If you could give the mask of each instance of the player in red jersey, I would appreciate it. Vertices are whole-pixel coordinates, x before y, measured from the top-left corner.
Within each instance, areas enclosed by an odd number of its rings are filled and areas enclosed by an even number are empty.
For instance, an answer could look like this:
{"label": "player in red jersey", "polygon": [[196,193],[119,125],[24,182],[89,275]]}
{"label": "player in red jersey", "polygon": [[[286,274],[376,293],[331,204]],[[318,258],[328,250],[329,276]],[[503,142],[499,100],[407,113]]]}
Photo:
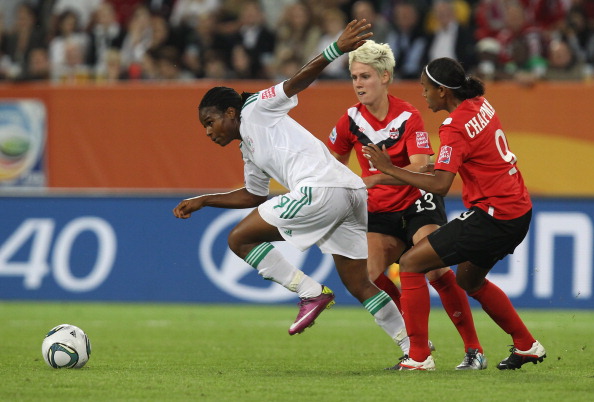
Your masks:
{"label": "player in red jersey", "polygon": [[[395,62],[393,52],[387,44],[379,44],[369,39],[365,44],[349,54],[349,67],[354,89],[359,101],[340,118],[331,134],[327,144],[333,154],[337,159],[346,164],[353,148],[361,167],[363,179],[368,187],[368,242],[369,254],[367,266],[370,277],[378,287],[388,293],[400,308],[400,292],[391,279],[385,275],[386,268],[399,259],[405,250],[447,222],[443,198],[430,193],[426,193],[413,186],[394,186],[392,177],[381,173],[363,156],[362,147],[370,142],[380,146],[385,145],[392,163],[397,166],[416,171],[428,164],[433,151],[419,111],[409,103],[389,94],[389,86],[392,81]],[[487,362],[477,336],[467,296],[463,290],[457,285],[455,275],[448,266],[427,273],[427,278],[438,293],[446,311],[462,337],[464,344],[465,358],[456,368],[460,370],[486,368]]]}
{"label": "player in red jersey", "polygon": [[482,82],[466,74],[462,66],[454,59],[440,58],[428,63],[421,76],[421,83],[429,108],[435,112],[445,110],[451,114],[440,127],[440,152],[433,168],[424,173],[414,172],[394,166],[378,146],[370,144],[362,149],[367,158],[381,171],[391,176],[401,184],[408,184],[429,192],[446,195],[457,172],[461,176],[463,183],[463,201],[468,210],[422,240],[400,258],[402,293],[402,306],[410,342],[410,353],[398,364],[400,370],[434,370],[435,365],[427,344],[428,335],[429,295],[424,274],[444,266],[457,264],[457,282],[466,292],[480,303],[483,309],[513,340],[512,354],[497,365],[499,369],[518,369],[526,362],[541,363],[546,355],[544,347],[533,337],[517,313],[507,295],[485,277],[498,260],[513,252],[527,234],[532,214],[532,204],[514,155],[510,149],[497,114],[484,97],[484,86]]}

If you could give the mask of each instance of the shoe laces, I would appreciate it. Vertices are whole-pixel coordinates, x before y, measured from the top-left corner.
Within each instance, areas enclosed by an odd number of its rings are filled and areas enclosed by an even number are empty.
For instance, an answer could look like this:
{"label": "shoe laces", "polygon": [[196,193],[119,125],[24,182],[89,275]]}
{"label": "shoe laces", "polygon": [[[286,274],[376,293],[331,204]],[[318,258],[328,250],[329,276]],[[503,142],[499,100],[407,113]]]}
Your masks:
{"label": "shoe laces", "polygon": [[297,304],[299,307],[299,312],[297,318],[298,319],[302,317],[306,312],[303,308],[305,306],[313,302],[314,301],[313,299],[315,298],[302,298]]}
{"label": "shoe laces", "polygon": [[310,297],[312,298],[304,298],[300,300],[297,304],[300,307],[306,306],[314,301],[315,297]]}
{"label": "shoe laces", "polygon": [[518,350],[515,346],[511,345],[507,345],[510,346],[509,352],[510,350],[510,356],[506,359],[505,360],[509,366],[521,366],[521,365],[524,360],[524,356],[523,356],[514,352],[518,351]]}
{"label": "shoe laces", "polygon": [[301,307],[309,303],[308,299],[302,299],[296,304],[300,307]]}
{"label": "shoe laces", "polygon": [[466,354],[464,360],[464,364],[470,366],[472,363],[477,357],[478,350],[476,349],[470,349]]}

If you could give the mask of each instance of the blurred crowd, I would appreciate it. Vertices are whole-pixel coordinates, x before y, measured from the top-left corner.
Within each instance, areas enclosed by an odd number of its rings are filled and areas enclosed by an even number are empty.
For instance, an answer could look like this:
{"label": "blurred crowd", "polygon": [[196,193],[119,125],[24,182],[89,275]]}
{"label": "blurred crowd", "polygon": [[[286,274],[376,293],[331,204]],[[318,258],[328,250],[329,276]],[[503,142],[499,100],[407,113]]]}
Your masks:
{"label": "blurred crowd", "polygon": [[[391,45],[397,60],[395,78],[401,80],[417,80],[421,69],[428,61],[440,57],[452,57],[462,62],[466,70],[486,80],[512,80],[528,85],[541,80],[590,80],[594,63],[594,0],[248,0],[0,0],[0,81],[24,82],[44,80],[59,83],[112,82],[124,80],[164,80],[187,81],[198,79],[285,79],[338,38],[348,20],[365,18],[373,24],[374,40]],[[322,79],[348,79],[347,58],[343,56],[325,69]]]}

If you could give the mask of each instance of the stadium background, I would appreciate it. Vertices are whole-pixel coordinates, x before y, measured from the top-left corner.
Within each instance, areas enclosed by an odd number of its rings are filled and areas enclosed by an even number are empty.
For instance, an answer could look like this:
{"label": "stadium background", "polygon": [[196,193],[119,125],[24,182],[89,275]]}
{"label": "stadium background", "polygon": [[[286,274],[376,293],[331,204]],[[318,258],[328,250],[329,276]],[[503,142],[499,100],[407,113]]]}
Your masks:
{"label": "stadium background", "polygon": [[[58,86],[35,84],[2,86],[0,103],[0,157],[0,299],[41,300],[104,300],[186,302],[295,302],[294,296],[276,285],[260,280],[253,270],[230,254],[224,236],[245,211],[206,209],[188,221],[175,220],[170,212],[180,199],[195,194],[236,188],[242,185],[242,163],[238,146],[221,148],[210,143],[197,119],[197,102],[214,81],[187,84],[122,84],[110,86]],[[594,309],[592,292],[594,197],[593,169],[591,159],[594,149],[593,125],[594,85],[582,83],[541,83],[530,88],[511,83],[489,84],[486,95],[501,117],[511,149],[519,157],[519,165],[535,201],[535,217],[530,234],[518,252],[497,266],[491,277],[505,289],[517,307],[576,308]],[[339,116],[354,102],[349,82],[319,82],[299,96],[299,106],[290,114],[324,142]],[[355,303],[340,283],[329,260],[315,250],[303,254],[286,249],[305,271],[337,290],[340,303]],[[437,128],[446,115],[428,111],[417,82],[395,84],[392,92],[414,104],[422,113],[434,146],[438,145]],[[19,155],[13,154],[4,134],[11,125],[38,141]],[[255,91],[269,86],[270,81],[225,82],[238,90]],[[446,202],[450,215],[462,209],[458,181]],[[283,191],[276,183],[272,190]]]}

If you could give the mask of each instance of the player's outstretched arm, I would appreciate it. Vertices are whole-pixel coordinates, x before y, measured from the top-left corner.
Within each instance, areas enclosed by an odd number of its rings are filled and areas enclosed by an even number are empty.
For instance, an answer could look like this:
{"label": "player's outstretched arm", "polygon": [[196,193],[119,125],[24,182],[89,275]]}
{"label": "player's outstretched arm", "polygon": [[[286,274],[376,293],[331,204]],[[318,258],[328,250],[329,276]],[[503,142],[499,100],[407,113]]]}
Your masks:
{"label": "player's outstretched arm", "polygon": [[309,62],[304,66],[292,77],[283,83],[283,88],[287,96],[291,97],[305,89],[316,79],[327,65],[336,58],[344,53],[352,51],[361,46],[364,42],[374,34],[371,32],[363,33],[371,28],[371,25],[364,19],[360,20],[353,20],[347,26],[336,42],[331,45],[322,53]]}
{"label": "player's outstretched arm", "polygon": [[259,196],[249,192],[244,188],[229,192],[203,195],[183,200],[172,210],[175,217],[183,219],[189,218],[193,212],[197,211],[207,206],[213,207],[233,209],[250,208],[255,207],[267,200],[267,196]]}

